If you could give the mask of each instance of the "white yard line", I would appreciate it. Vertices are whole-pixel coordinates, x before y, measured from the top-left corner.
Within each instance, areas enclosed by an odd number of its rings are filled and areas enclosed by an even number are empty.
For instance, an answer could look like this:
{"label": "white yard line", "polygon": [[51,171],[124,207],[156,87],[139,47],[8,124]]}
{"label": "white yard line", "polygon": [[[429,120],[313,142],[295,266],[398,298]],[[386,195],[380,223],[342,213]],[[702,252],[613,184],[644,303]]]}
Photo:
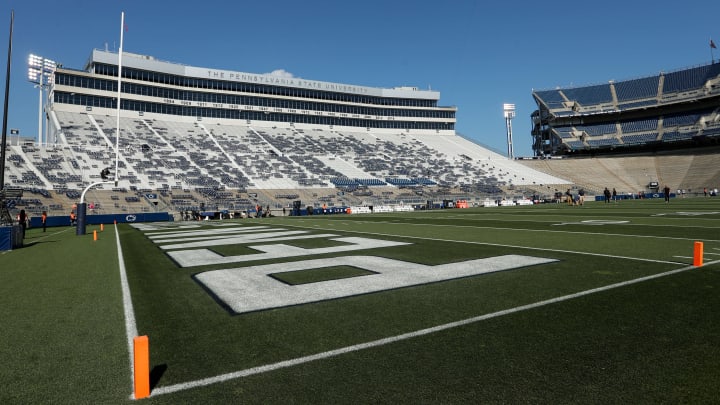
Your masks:
{"label": "white yard line", "polygon": [[[671,275],[698,268],[694,266],[687,266],[675,270],[639,278],[579,292],[487,314],[416,331],[328,351],[247,369],[193,381],[156,388],[151,392],[151,397],[224,382],[231,380],[281,369],[298,365],[362,350],[381,346],[425,335],[463,326],[506,315],[568,300],[629,285],[638,283],[653,279]],[[706,265],[720,263],[720,261],[707,263]]]}
{"label": "white yard line", "polygon": [[118,229],[117,223],[115,229],[117,248],[117,252],[123,302],[123,306],[127,341],[130,365],[130,377],[132,388],[132,397],[135,391],[134,386],[134,339],[137,335],[137,329],[133,306],[126,271]]}
{"label": "white yard line", "polygon": [[[473,226],[446,224],[409,223],[389,221],[357,221],[354,223],[371,224],[382,224],[408,226],[426,226],[430,225],[434,227],[468,228],[475,229],[503,230],[525,232],[539,232],[575,234],[586,235],[611,236],[618,237],[641,238],[666,239],[673,240],[698,240],[695,238],[666,237],[665,236],[649,235],[625,234],[592,232],[553,230],[517,228],[478,226]],[[596,227],[601,226],[615,226],[620,227],[626,224],[607,224],[599,225],[585,224],[583,225]],[[556,224],[558,225],[569,225],[580,224],[576,222],[573,223],[568,222]],[[708,242],[720,242],[719,240],[704,239]],[[394,235],[400,237],[405,237],[400,235]],[[336,228],[332,230],[338,231]]]}
{"label": "white yard line", "polygon": [[[588,252],[546,248],[532,247],[517,245],[502,244],[487,242],[482,242],[461,240],[436,238],[414,236],[410,236],[399,234],[390,234],[352,230],[347,232],[372,235],[382,237],[387,237],[415,239],[444,242],[462,243],[471,244],[524,249],[584,255],[597,256],[602,257],[651,262],[668,264],[685,265],[688,263],[632,257],[614,255]],[[315,226],[311,228],[306,226],[294,226],[298,228],[338,232],[344,230],[332,228],[322,228]],[[406,225],[408,224],[392,223],[398,225]],[[561,232],[559,231],[548,231],[551,232]],[[630,236],[628,235],[617,235],[620,236]],[[293,227],[293,225],[288,226]]]}
{"label": "white yard line", "polygon": [[[560,215],[545,215],[544,218],[551,216],[559,217],[561,219],[530,220],[528,219],[507,219],[504,215],[488,216],[483,216],[480,214],[468,214],[464,215],[449,215],[443,218],[481,222],[485,220],[491,220],[507,222],[524,222],[546,224],[582,224],[576,221],[567,223],[568,217]],[[676,225],[664,224],[648,224],[640,222],[633,222],[654,217],[630,217],[618,216],[611,219],[614,220],[622,220],[628,222],[616,225],[631,225],[649,227],[672,227]],[[720,221],[720,219],[699,217],[665,218],[663,219],[671,219],[696,220],[704,222],[711,221]],[[716,226],[700,226],[683,224],[682,228],[716,229]]]}

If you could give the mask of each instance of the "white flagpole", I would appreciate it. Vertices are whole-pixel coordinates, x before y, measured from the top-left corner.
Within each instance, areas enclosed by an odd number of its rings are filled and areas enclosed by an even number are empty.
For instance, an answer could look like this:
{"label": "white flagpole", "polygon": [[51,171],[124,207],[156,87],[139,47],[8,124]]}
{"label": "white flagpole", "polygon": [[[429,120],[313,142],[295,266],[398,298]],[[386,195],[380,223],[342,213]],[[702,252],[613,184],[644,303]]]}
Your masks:
{"label": "white flagpole", "polygon": [[118,180],[119,172],[118,174],[119,160],[119,142],[120,122],[121,100],[122,67],[123,40],[124,36],[124,10],[121,14],[120,39],[120,45],[118,55],[118,71],[117,94],[117,110],[116,133],[115,152],[116,156],[115,161],[115,168],[114,175],[115,187],[118,187]]}

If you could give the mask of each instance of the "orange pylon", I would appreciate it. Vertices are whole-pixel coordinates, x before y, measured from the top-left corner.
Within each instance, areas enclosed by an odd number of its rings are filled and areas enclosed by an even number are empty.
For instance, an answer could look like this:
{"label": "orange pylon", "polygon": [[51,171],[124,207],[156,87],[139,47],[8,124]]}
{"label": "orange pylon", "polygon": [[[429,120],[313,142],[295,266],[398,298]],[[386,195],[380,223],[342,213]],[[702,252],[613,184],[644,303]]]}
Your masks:
{"label": "orange pylon", "polygon": [[133,339],[134,353],[134,393],[135,399],[140,399],[150,396],[150,390],[149,357],[149,343],[148,338],[147,335],[136,337]]}
{"label": "orange pylon", "polygon": [[703,262],[703,242],[696,241],[694,244],[693,266],[702,266]]}

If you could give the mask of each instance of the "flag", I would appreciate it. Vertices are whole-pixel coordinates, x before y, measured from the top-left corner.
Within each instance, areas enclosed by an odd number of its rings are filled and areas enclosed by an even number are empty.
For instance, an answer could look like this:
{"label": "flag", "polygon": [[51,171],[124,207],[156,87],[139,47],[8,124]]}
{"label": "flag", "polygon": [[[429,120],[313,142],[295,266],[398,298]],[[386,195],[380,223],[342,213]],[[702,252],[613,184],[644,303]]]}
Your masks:
{"label": "flag", "polygon": [[712,49],[716,49],[717,48],[715,44],[711,38],[710,41],[710,46]]}

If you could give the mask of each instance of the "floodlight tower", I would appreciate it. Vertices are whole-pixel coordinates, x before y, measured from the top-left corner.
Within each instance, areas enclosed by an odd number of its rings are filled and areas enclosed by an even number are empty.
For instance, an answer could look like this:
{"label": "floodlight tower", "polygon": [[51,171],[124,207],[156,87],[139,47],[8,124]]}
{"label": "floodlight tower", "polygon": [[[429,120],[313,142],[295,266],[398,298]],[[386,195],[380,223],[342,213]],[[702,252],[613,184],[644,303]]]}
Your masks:
{"label": "floodlight tower", "polygon": [[28,80],[36,86],[39,90],[38,126],[38,145],[42,145],[42,139],[43,119],[42,115],[43,109],[43,90],[50,87],[53,83],[56,66],[56,62],[37,55],[31,54],[28,59]]}
{"label": "floodlight tower", "polygon": [[505,103],[503,105],[504,115],[506,123],[507,136],[508,158],[513,159],[514,157],[512,138],[512,126],[511,122],[515,115],[515,104],[511,104]]}

